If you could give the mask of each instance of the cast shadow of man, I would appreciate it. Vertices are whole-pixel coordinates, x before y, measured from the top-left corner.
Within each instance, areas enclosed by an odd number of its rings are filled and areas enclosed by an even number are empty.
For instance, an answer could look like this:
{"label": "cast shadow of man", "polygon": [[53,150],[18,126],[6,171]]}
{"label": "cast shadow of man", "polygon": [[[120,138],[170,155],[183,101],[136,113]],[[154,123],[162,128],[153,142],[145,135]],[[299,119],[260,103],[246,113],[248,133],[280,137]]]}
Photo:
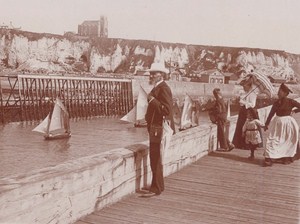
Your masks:
{"label": "cast shadow of man", "polygon": [[[148,160],[149,148],[148,144],[144,144],[140,143],[141,144],[135,144],[124,147],[124,148],[129,150],[133,152],[134,154],[134,168],[136,172],[135,179],[135,190],[138,194],[138,192],[142,192],[142,189],[147,186],[148,182]],[[96,211],[99,207],[102,201],[108,195],[101,195],[102,189],[100,186],[100,195],[97,200],[94,206],[94,208]],[[113,189],[113,190],[108,193],[113,193],[117,191],[117,189]]]}
{"label": "cast shadow of man", "polygon": [[137,193],[142,193],[144,188],[145,189],[146,189],[149,181],[148,180],[148,162],[149,146],[145,144],[136,144],[125,147],[125,148],[133,152],[134,154],[134,160],[136,175],[136,186],[135,188]]}

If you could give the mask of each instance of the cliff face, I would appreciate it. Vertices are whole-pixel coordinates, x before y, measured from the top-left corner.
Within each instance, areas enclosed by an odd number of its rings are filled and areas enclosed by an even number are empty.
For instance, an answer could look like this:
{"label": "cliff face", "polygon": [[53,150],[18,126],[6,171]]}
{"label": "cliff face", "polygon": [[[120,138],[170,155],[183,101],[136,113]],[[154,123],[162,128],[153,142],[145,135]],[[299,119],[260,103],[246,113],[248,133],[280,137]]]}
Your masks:
{"label": "cliff face", "polygon": [[58,72],[81,72],[100,73],[104,72],[125,73],[134,73],[138,70],[148,69],[153,61],[164,61],[167,66],[181,68],[182,73],[191,73],[198,71],[217,68],[225,72],[230,72],[237,73],[243,70],[250,71],[248,70],[255,69],[271,76],[294,80],[299,76],[300,56],[282,51],[259,49],[221,47],[165,43],[152,41],[103,38],[88,38],[76,36],[63,36],[48,34],[33,33],[14,30],[0,29],[0,64],[1,68],[11,68],[19,71]]}

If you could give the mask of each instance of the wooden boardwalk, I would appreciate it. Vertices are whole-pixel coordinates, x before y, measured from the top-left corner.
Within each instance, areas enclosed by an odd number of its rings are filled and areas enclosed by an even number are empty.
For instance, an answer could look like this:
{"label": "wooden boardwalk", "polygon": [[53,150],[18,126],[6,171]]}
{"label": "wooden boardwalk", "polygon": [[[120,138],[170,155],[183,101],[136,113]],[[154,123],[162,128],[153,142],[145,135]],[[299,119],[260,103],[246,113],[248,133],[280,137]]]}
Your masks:
{"label": "wooden boardwalk", "polygon": [[112,205],[85,217],[79,220],[76,224],[97,224],[104,223],[111,224],[134,223],[153,224],[178,223],[229,224],[233,223],[266,224],[300,224],[300,159],[289,165],[276,163],[271,167],[262,167],[263,159],[263,149],[258,150],[254,161],[247,160],[250,151],[235,149],[233,151],[225,153],[219,152],[214,152],[202,158],[196,162],[186,167],[180,171],[165,178],[166,189],[161,195],[150,198],[142,198],[140,193],[135,193]]}

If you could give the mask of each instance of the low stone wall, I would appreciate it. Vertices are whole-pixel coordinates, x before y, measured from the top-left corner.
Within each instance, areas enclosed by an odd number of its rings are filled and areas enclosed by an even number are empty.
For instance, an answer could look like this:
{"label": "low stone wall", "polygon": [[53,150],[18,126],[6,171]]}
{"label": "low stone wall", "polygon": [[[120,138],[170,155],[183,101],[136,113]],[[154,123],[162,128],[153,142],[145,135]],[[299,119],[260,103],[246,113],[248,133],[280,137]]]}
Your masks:
{"label": "low stone wall", "polygon": [[[72,223],[81,217],[112,203],[150,183],[151,178],[150,165],[148,153],[148,141],[84,158],[79,159],[56,166],[35,171],[23,176],[8,177],[0,180],[0,223]],[[164,173],[166,176],[197,160],[204,155],[216,148],[216,129],[215,125],[208,124],[180,132],[174,135],[169,148],[164,154]]]}
{"label": "low stone wall", "polygon": [[[148,153],[148,141],[141,143],[99,154],[79,159],[56,166],[35,171],[23,176],[9,177],[0,180],[0,223],[73,223],[81,217],[91,213],[117,201],[123,197],[132,193],[144,186],[150,183],[151,178],[150,165]],[[211,151],[215,150],[217,146],[216,126],[208,123],[174,134],[169,149],[163,152],[164,175],[167,176],[179,170],[185,166],[197,160]],[[231,124],[229,128],[230,138],[232,138],[236,123],[237,117],[230,118]],[[267,112],[259,112],[262,114]]]}

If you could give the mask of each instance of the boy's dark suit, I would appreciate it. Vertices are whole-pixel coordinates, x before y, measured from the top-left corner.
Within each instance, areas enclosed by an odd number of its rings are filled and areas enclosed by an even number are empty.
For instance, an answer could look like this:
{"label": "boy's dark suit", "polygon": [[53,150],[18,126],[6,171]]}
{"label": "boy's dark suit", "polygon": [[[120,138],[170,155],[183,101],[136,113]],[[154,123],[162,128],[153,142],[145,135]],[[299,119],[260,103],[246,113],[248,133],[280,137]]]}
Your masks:
{"label": "boy's dark suit", "polygon": [[[154,98],[154,99],[150,101],[147,110],[145,117],[147,123],[148,133],[150,130],[150,125],[155,124],[161,126],[163,122],[163,118],[170,121],[170,125],[173,130],[175,130],[174,126],[173,113],[172,109],[173,107],[173,100],[171,91],[168,85],[164,81],[155,87],[154,87],[150,93]],[[150,138],[150,164],[152,172],[152,181],[150,191],[158,195],[164,190],[163,170],[162,165],[160,150],[160,143],[155,142],[151,142]]]}
{"label": "boy's dark suit", "polygon": [[216,99],[215,105],[214,106],[214,110],[216,114],[217,134],[217,138],[220,145],[220,148],[226,150],[230,151],[232,148],[231,144],[228,138],[228,134],[226,134],[226,123],[227,125],[229,121],[227,119],[227,109],[223,98],[221,99]]}

